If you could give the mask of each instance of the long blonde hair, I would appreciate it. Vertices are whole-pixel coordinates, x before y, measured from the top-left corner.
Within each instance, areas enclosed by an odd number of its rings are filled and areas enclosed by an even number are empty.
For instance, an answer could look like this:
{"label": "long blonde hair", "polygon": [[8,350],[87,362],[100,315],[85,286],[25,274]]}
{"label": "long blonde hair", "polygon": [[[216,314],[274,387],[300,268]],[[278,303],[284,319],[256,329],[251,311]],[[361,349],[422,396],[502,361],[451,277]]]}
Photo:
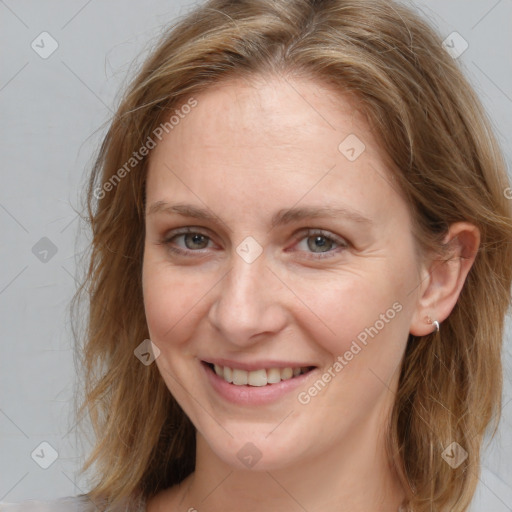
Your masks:
{"label": "long blonde hair", "polygon": [[[409,337],[389,430],[389,458],[407,494],[407,504],[416,512],[436,510],[465,511],[474,493],[478,477],[482,439],[487,428],[498,424],[502,383],[500,358],[505,316],[510,302],[512,271],[512,215],[505,191],[509,186],[504,160],[488,119],[479,100],[456,63],[443,48],[439,37],[414,11],[389,0],[210,0],[192,11],[169,29],[128,87],[103,142],[89,182],[87,209],[93,236],[87,276],[73,303],[77,306],[87,297],[88,319],[81,350],[86,392],[79,414],[88,413],[97,439],[83,470],[94,466],[97,478],[88,497],[96,501],[106,498],[111,506],[137,495],[148,497],[183,480],[195,467],[195,430],[167,388],[155,365],[144,366],[132,352],[148,336],[141,285],[144,232],[145,181],[148,156],[126,163],[175,109],[219,81],[269,72],[309,77],[357,97],[369,122],[389,159],[389,166],[409,206],[420,248],[442,251],[441,241],[450,223],[464,220],[475,224],[481,231],[481,245],[457,303],[437,336]],[[455,470],[442,459],[442,451],[455,440],[468,452],[468,459]]]}

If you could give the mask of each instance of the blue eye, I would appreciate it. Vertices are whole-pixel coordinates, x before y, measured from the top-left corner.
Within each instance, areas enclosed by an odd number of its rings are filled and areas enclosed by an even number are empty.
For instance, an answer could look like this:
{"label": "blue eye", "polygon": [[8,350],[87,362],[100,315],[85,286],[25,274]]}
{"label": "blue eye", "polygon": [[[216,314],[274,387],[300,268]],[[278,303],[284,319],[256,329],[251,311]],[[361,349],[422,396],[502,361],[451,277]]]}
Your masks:
{"label": "blue eye", "polygon": [[[348,248],[349,244],[345,240],[321,230],[308,230],[304,236],[300,240],[299,245],[304,242],[311,255],[310,258],[319,259],[327,257],[336,254],[342,250]],[[338,249],[335,248],[339,245]]]}
{"label": "blue eye", "polygon": [[[206,248],[209,238],[209,237],[200,233],[185,233],[187,234],[178,235],[184,237],[183,239],[185,244],[186,248],[190,250]],[[206,245],[205,243],[206,240]]]}
{"label": "blue eye", "polygon": [[[331,256],[349,247],[349,243],[343,239],[327,232],[320,230],[307,230],[301,237],[297,236],[298,243],[295,245],[305,244],[304,251],[309,253],[308,258],[319,259]],[[188,256],[195,252],[197,257],[205,254],[201,251],[208,248],[211,238],[207,235],[198,231],[194,231],[193,228],[184,228],[180,231],[171,233],[171,235],[162,240],[160,243],[165,246],[173,253]],[[182,243],[178,247],[176,241],[182,239]],[[290,252],[298,252],[295,249]]]}
{"label": "blue eye", "polygon": [[[198,252],[198,250],[205,249],[210,241],[210,237],[202,233],[194,231],[190,228],[185,228],[180,232],[175,232],[161,241],[161,244],[167,246],[168,249],[175,253],[184,255],[191,252]],[[175,240],[182,238],[185,247],[175,247]]]}

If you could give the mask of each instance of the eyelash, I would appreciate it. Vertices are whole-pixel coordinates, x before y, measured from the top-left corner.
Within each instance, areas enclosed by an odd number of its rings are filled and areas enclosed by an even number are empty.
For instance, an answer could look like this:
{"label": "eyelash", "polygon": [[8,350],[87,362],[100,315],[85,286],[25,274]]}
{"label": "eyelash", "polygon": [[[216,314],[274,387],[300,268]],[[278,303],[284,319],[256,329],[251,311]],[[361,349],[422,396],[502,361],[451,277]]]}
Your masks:
{"label": "eyelash", "polygon": [[[317,253],[310,252],[308,258],[317,260],[332,257],[345,249],[349,248],[350,244],[347,240],[336,236],[331,233],[318,229],[308,228],[297,236],[296,242],[315,236],[320,236],[340,246],[337,249],[329,251]],[[178,248],[171,245],[173,240],[178,237],[188,234],[195,234],[203,236],[210,241],[211,237],[201,231],[197,231],[192,228],[183,228],[185,229],[175,231],[160,241],[160,244],[166,246],[169,251],[182,256],[188,256],[192,253],[199,253],[198,255],[194,255],[194,257],[201,256],[204,249],[197,250],[183,249]]]}

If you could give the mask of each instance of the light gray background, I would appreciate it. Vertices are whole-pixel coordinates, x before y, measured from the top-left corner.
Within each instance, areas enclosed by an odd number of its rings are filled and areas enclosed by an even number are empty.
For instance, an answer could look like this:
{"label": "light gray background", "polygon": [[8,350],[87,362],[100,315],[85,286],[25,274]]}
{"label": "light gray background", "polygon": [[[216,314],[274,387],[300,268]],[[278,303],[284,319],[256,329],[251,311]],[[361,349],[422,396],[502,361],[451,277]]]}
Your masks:
{"label": "light gray background", "polygon": [[[74,292],[77,255],[88,239],[79,233],[77,211],[86,173],[106,129],[107,122],[136,59],[139,64],[166,23],[186,12],[193,1],[75,0],[69,1],[0,0],[0,106],[1,184],[0,188],[1,258],[0,281],[0,333],[2,352],[0,359],[0,501],[13,502],[31,498],[46,499],[88,491],[86,480],[75,477],[88,445],[80,445],[73,429],[72,402],[75,380],[68,304]],[[459,58],[492,118],[510,167],[512,159],[512,0],[432,0],[412,3],[445,37],[457,30],[470,46]],[[511,332],[509,320],[504,352],[505,380],[503,418],[497,436],[485,452],[481,479],[473,507],[473,511],[512,511],[512,363]],[[58,452],[58,459],[46,470],[37,465],[30,454],[45,440]],[[51,56],[44,60],[31,47],[31,42],[46,30],[60,45]],[[51,240],[58,252],[48,254],[46,262],[40,260],[31,249],[43,236]]]}

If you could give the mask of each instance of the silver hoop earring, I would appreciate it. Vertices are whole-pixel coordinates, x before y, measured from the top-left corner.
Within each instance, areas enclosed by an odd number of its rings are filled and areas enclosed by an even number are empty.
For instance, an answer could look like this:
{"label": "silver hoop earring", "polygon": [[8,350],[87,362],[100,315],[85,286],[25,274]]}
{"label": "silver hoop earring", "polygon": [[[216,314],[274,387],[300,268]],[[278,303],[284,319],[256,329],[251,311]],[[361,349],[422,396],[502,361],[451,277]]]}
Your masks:
{"label": "silver hoop earring", "polygon": [[436,320],[432,322],[435,327],[435,331],[433,332],[439,332],[440,330],[440,326],[438,321]]}

